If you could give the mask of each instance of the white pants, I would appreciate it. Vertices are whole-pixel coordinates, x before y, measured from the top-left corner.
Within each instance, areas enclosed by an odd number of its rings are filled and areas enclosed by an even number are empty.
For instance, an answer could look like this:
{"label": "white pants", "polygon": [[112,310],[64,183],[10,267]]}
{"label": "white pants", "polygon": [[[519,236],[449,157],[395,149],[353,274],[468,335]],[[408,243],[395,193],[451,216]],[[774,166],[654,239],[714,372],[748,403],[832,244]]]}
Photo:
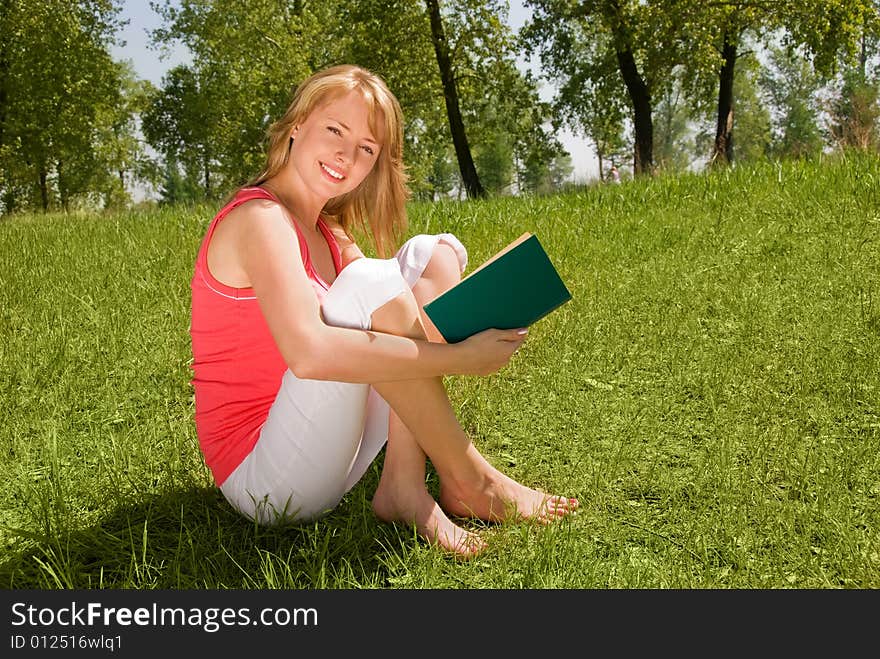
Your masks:
{"label": "white pants", "polygon": [[[361,478],[388,439],[389,406],[369,384],[299,379],[288,369],[255,447],[219,488],[231,504],[244,515],[263,524],[310,520],[329,512]],[[322,314],[327,325],[366,330],[370,328],[374,312],[415,284],[422,275],[438,242],[443,241],[457,252],[462,273],[467,265],[467,252],[453,234],[421,235],[406,241],[393,259],[358,259],[344,268],[330,287],[322,304]]]}

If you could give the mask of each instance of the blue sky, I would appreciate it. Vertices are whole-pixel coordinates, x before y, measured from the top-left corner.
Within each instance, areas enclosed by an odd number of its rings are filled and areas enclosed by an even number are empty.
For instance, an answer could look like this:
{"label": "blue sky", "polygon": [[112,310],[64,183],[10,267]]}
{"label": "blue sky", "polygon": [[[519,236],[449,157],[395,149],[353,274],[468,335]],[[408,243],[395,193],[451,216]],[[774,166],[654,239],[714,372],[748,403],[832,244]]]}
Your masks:
{"label": "blue sky", "polygon": [[[185,48],[179,47],[164,52],[150,45],[149,32],[161,25],[161,19],[151,8],[146,0],[124,0],[121,17],[129,22],[119,35],[120,40],[125,42],[125,46],[116,46],[111,50],[115,58],[131,60],[138,77],[149,80],[159,87],[163,75],[169,69],[176,65],[187,61],[188,55]],[[597,164],[591,148],[584,140],[565,131],[558,136],[571,155],[574,168],[574,180],[582,181],[597,176]],[[527,20],[529,13],[520,0],[510,0],[510,22],[513,29],[517,29]],[[546,99],[552,94],[552,89],[544,88],[543,94]]]}
{"label": "blue sky", "polygon": [[119,34],[119,39],[126,43],[122,46],[114,46],[111,50],[116,59],[128,59],[132,61],[136,73],[140,78],[149,80],[159,87],[163,75],[169,69],[176,65],[187,61],[186,49],[181,47],[163,54],[150,45],[149,32],[161,26],[161,19],[150,7],[148,2],[141,0],[124,0],[121,17],[129,23]]}

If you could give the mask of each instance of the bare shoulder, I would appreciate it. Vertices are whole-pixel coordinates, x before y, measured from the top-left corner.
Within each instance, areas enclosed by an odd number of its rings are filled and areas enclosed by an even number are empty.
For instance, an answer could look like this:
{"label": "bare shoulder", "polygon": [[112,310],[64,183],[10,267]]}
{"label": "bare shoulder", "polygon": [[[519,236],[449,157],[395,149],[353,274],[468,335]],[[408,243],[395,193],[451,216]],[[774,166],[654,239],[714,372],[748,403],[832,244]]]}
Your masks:
{"label": "bare shoulder", "polygon": [[217,229],[225,224],[239,230],[245,226],[276,223],[280,221],[286,222],[284,211],[278,203],[269,199],[251,199],[241,204],[229,212],[227,216]]}
{"label": "bare shoulder", "polygon": [[252,285],[251,279],[247,272],[248,254],[261,251],[268,246],[275,248],[281,245],[298,253],[298,241],[289,239],[294,230],[287,219],[282,208],[274,201],[263,199],[255,199],[246,202],[230,211],[227,215],[216,227],[207,251],[208,267],[214,277],[219,281],[233,287],[246,288]]}
{"label": "bare shoulder", "polygon": [[283,208],[276,202],[266,199],[254,199],[246,202],[232,210],[218,226],[216,232],[225,229],[233,242],[240,246],[245,246],[269,242],[281,239],[286,243],[291,243],[298,251],[298,244],[297,240],[289,241],[290,236],[295,236],[295,230]]}

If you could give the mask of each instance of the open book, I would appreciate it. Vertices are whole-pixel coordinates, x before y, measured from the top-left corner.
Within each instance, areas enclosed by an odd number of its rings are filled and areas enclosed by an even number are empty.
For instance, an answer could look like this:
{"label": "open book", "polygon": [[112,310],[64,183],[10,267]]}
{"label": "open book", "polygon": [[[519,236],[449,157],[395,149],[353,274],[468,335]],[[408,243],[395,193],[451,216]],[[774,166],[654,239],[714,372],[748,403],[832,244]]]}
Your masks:
{"label": "open book", "polygon": [[572,298],[537,238],[532,233],[525,233],[496,254],[450,289],[426,305],[423,309],[448,343],[455,343],[488,328],[509,329],[529,326]]}

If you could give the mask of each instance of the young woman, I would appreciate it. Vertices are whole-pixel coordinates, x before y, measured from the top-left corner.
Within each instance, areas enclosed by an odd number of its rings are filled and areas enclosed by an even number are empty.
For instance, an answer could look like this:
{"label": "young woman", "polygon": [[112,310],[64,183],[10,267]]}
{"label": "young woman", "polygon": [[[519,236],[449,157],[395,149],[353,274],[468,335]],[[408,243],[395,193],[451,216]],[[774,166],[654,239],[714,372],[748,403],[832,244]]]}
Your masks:
{"label": "young woman", "polygon": [[[239,512],[262,523],[309,520],[328,512],[356,484],[387,441],[383,471],[371,505],[379,519],[414,524],[422,537],[466,558],[485,548],[483,539],[451,522],[447,515],[494,520],[530,518],[546,522],[574,511],[578,501],[529,489],[493,468],[469,441],[454,415],[440,376],[448,374],[489,374],[504,366],[526,337],[526,330],[487,330],[457,344],[446,344],[420,308],[459,280],[468,259],[464,246],[451,234],[414,236],[391,258],[366,258],[351,237],[357,221],[372,235],[379,256],[405,228],[406,180],[402,158],[402,120],[399,104],[380,78],[356,66],[337,66],[318,72],[301,84],[284,116],[270,127],[266,167],[213,218],[198,253],[192,283],[192,336],[196,428],[204,458],[224,496]],[[434,501],[425,485],[425,460],[429,457],[441,481],[439,502]]]}

